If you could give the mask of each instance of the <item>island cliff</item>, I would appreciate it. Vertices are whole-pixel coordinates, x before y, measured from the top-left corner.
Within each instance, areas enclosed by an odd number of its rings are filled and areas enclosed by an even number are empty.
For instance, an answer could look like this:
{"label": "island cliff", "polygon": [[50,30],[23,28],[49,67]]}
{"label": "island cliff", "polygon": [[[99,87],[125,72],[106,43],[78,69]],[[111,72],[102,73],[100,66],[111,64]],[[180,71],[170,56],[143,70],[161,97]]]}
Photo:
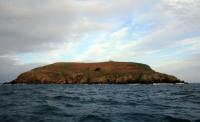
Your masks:
{"label": "island cliff", "polygon": [[10,82],[11,84],[22,83],[32,84],[33,83],[40,83],[45,84],[49,83],[64,84],[95,84],[102,83],[102,84],[106,83],[111,84],[109,83],[119,84],[140,83],[144,84],[157,83],[183,83],[185,82],[181,81],[175,77],[170,75],[160,73],[153,70],[147,65],[139,63],[127,62],[120,62],[108,61],[110,62],[88,63],[77,63],[69,62],[63,63],[65,62],[56,63],[37,68],[34,69],[21,74],[14,80]]}

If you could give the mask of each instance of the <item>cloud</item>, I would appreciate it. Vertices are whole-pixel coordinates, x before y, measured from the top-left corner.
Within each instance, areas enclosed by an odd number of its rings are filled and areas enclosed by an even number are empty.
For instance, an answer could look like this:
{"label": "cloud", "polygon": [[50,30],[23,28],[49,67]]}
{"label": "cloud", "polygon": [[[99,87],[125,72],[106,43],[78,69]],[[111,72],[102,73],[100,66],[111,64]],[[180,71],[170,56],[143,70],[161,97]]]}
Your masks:
{"label": "cloud", "polygon": [[[139,31],[135,31],[135,26],[128,26],[133,29],[128,29],[128,27],[124,26],[113,33],[109,32],[102,37],[98,38],[94,44],[81,56],[78,56],[78,60],[86,60],[99,61],[112,59],[115,60],[131,61],[129,60],[141,62],[149,64],[158,71],[174,74],[181,78],[191,82],[199,80],[198,74],[199,70],[198,71],[199,64],[197,59],[191,57],[200,56],[195,54],[200,53],[199,41],[200,23],[199,10],[200,4],[196,1],[165,1],[159,2],[153,5],[153,7],[141,14],[134,17],[132,24],[137,25],[143,24],[148,25],[150,24],[151,26],[145,30],[146,33],[138,38],[133,37],[123,40],[124,35],[132,33],[136,33]],[[110,33],[112,39],[108,38]]]}
{"label": "cloud", "polygon": [[[200,2],[197,0],[163,0],[159,1],[148,0],[86,0],[59,0],[59,2],[54,0],[44,0],[39,2],[34,0],[8,1],[0,0],[0,62],[2,62],[2,72],[7,71],[4,75],[4,78],[9,72],[16,71],[15,74],[20,71],[20,67],[28,67],[29,64],[33,64],[44,63],[51,63],[59,61],[102,61],[109,60],[132,61],[146,63],[162,71],[176,74],[182,78],[188,79],[195,75],[188,76],[183,73],[187,70],[178,70],[181,69],[187,69],[182,65],[175,65],[185,63],[193,74],[199,70],[194,67],[199,65],[195,58],[190,58],[192,57],[199,56],[200,50],[199,40],[200,26]],[[169,66],[175,67],[176,71],[168,69]],[[12,67],[18,67],[15,71]],[[198,78],[196,74],[194,79],[199,79]]]}
{"label": "cloud", "polygon": [[187,82],[199,82],[200,77],[199,72],[200,64],[199,59],[200,61],[200,54],[194,54],[189,57],[190,58],[184,59],[168,60],[168,61],[163,63],[163,64],[154,65],[154,68],[161,71],[162,72],[163,72],[175,75],[181,79],[186,81]]}
{"label": "cloud", "polygon": [[18,64],[19,62],[17,60],[11,59],[7,57],[0,57],[0,68],[1,66],[0,75],[0,83],[4,82],[8,82],[15,79],[20,73],[27,71],[36,67],[44,65],[45,64],[36,63],[32,64],[28,64],[22,65]]}
{"label": "cloud", "polygon": [[129,28],[127,27],[125,27],[117,31],[112,33],[111,36],[113,40],[119,40],[123,38],[129,31]]}
{"label": "cloud", "polygon": [[[111,0],[111,2],[94,0],[94,1],[89,0],[85,1],[77,0],[67,0],[69,1],[61,0],[59,2],[52,0],[45,0],[41,2],[36,1],[32,0],[23,0],[19,1],[0,1],[0,36],[1,39],[0,44],[0,54],[17,53],[23,53],[37,51],[45,51],[50,50],[56,48],[53,44],[71,41],[75,40],[66,40],[67,37],[74,34],[79,34],[98,31],[111,29],[115,23],[123,14],[123,13],[114,14],[121,8],[122,11],[126,11],[137,4],[130,5],[129,3],[140,3],[137,1],[132,2],[129,0],[114,2]],[[112,21],[108,23],[103,21]],[[116,19],[117,20],[112,20],[112,17]]]}

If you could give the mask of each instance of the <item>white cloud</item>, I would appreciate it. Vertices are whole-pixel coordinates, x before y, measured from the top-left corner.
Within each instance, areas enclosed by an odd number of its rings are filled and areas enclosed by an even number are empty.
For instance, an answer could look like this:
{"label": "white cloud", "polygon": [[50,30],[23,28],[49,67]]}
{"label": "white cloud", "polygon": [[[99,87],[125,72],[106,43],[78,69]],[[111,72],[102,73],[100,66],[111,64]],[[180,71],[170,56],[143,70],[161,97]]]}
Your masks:
{"label": "white cloud", "polygon": [[120,40],[121,39],[128,34],[129,30],[129,28],[127,27],[125,27],[121,29],[116,31],[117,32],[113,32],[111,35],[111,38],[114,40]]}

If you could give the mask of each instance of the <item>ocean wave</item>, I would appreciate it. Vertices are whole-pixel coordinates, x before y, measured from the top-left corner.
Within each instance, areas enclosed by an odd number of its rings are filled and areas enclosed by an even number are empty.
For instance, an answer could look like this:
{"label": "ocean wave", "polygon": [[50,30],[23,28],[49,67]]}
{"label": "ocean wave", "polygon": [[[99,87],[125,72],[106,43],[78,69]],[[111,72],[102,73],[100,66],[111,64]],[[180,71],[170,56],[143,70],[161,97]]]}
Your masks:
{"label": "ocean wave", "polygon": [[164,84],[155,86],[155,85],[107,85],[70,85],[18,85],[2,85],[0,88],[0,121],[5,122],[63,122],[67,121],[72,122],[88,122],[92,121],[99,122],[160,122],[200,122],[200,115],[199,117],[200,109],[200,93],[199,95],[200,88],[200,84],[175,85],[177,84],[172,85]]}

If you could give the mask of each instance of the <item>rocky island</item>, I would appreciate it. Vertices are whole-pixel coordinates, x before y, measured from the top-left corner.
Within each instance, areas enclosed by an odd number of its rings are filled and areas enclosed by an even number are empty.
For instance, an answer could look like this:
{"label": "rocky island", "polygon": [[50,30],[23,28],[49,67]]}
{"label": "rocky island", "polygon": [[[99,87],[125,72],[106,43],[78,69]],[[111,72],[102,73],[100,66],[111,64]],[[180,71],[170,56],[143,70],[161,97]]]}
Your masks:
{"label": "rocky island", "polygon": [[52,83],[59,84],[130,84],[139,83],[143,84],[160,83],[185,83],[174,76],[169,75],[160,73],[155,71],[149,66],[145,64],[130,62],[119,62],[109,61],[107,62],[90,63],[66,62],[61,62],[52,64],[37,68],[31,70],[21,74],[14,80],[9,83],[14,84],[18,83],[37,84],[48,84]]}

